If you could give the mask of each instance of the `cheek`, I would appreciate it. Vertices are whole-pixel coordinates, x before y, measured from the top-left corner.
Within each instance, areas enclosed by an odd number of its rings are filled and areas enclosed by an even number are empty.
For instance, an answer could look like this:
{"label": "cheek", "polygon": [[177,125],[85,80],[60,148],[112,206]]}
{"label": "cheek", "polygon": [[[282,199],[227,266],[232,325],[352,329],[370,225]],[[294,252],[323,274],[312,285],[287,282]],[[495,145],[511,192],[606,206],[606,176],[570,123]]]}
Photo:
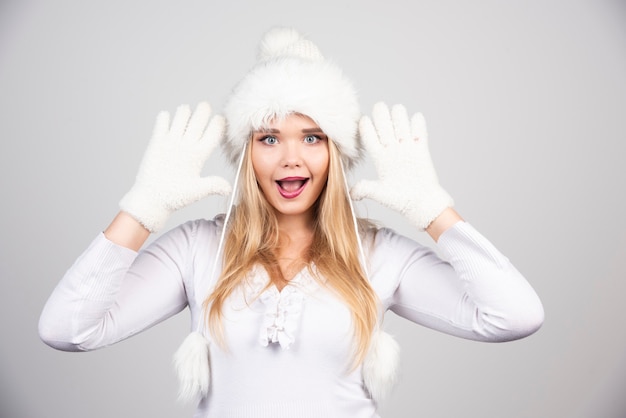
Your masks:
{"label": "cheek", "polygon": [[252,166],[254,174],[258,181],[262,181],[264,177],[268,176],[270,164],[269,165],[269,160],[266,155],[264,155],[253,147],[251,151],[251,158]]}
{"label": "cheek", "polygon": [[329,168],[329,153],[327,148],[325,148],[315,155],[312,161],[312,166],[318,175],[323,174],[327,175]]}
{"label": "cheek", "polygon": [[319,167],[319,171],[327,178],[329,171],[329,162],[328,158],[323,159],[325,160],[320,161]]}

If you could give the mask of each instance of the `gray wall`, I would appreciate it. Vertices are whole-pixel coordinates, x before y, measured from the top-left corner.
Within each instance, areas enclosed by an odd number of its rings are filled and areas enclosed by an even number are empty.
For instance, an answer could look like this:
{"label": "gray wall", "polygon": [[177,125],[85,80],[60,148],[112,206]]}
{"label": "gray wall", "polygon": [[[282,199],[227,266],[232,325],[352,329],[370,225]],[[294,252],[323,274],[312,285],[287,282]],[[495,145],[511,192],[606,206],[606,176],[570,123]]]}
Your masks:
{"label": "gray wall", "polygon": [[[130,186],[158,111],[207,99],[220,111],[230,88],[253,65],[259,36],[273,25],[291,25],[308,34],[357,84],[364,113],[377,101],[406,104],[410,111],[423,111],[429,123],[431,150],[442,184],[455,197],[458,211],[508,255],[541,295],[546,311],[546,323],[536,335],[518,342],[494,345],[465,341],[424,329],[389,315],[386,323],[404,347],[401,384],[381,412],[386,417],[626,417],[626,331],[623,299],[626,292],[626,253],[624,152],[626,109],[626,4],[620,0],[472,1],[221,1],[0,1],[0,194],[2,201],[0,264],[0,413],[1,417],[190,417],[192,408],[178,405],[171,356],[187,331],[187,312],[115,346],[87,354],[58,353],[38,341],[37,322],[42,305],[67,267],[116,213],[118,200]],[[430,238],[412,229],[401,217],[369,201],[358,210],[431,246]],[[227,205],[224,198],[209,198],[174,215],[168,228],[193,217],[212,217]],[[232,177],[232,172],[216,154],[208,170]],[[364,162],[351,179],[374,176],[371,161]]]}

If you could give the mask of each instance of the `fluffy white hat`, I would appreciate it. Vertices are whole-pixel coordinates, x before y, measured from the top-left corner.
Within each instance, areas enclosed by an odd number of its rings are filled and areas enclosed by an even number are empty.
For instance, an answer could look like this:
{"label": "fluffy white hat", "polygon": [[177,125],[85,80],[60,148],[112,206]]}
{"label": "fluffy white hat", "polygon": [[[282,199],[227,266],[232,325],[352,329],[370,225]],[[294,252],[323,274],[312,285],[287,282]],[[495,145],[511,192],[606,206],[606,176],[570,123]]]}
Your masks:
{"label": "fluffy white hat", "polygon": [[357,125],[360,113],[356,92],[351,83],[337,66],[324,59],[317,46],[293,29],[287,28],[275,28],[266,33],[261,42],[258,56],[259,62],[234,89],[226,104],[224,111],[227,122],[227,139],[224,146],[226,154],[233,163],[237,160],[252,131],[266,126],[274,118],[280,119],[292,113],[304,114],[314,120],[339,148],[346,168],[352,166],[360,156],[361,150],[359,143]]}

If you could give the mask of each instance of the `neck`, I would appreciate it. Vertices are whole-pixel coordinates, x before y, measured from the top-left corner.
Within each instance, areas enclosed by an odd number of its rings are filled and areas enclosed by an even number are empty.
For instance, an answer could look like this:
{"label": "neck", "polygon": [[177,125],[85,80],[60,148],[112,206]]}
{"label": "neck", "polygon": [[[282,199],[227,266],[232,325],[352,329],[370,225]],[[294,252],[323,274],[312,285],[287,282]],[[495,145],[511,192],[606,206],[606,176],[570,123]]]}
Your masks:
{"label": "neck", "polygon": [[276,254],[278,258],[288,262],[293,262],[297,260],[304,261],[307,257],[306,255],[313,241],[314,227],[314,223],[312,217],[308,216],[278,216],[279,242],[279,246]]}
{"label": "neck", "polygon": [[278,227],[279,231],[279,243],[275,253],[277,265],[273,275],[271,271],[270,273],[272,280],[279,291],[306,265],[308,252],[313,239],[313,217],[301,215],[295,216],[288,216],[277,214]]}
{"label": "neck", "polygon": [[305,237],[311,238],[314,228],[314,222],[312,214],[304,214],[295,216],[293,215],[285,215],[277,214],[278,228],[281,236],[287,237],[291,239],[301,239]]}

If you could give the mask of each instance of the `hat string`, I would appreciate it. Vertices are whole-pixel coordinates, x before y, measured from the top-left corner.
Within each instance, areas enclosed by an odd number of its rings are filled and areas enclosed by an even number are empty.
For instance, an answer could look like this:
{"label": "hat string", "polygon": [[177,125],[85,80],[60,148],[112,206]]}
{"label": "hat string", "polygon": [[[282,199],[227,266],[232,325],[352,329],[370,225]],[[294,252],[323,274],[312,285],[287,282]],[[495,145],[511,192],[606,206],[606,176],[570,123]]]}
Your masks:
{"label": "hat string", "polygon": [[[246,151],[247,143],[244,143],[239,160],[234,182],[234,186],[229,202],[227,211],[224,220],[217,251],[215,255],[215,260],[210,277],[214,278],[216,273],[220,258],[222,254],[224,245],[227,227],[229,221],[231,217],[232,212],[239,185],[239,180]],[[203,322],[203,318],[200,318],[195,331],[201,332]]]}
{"label": "hat string", "polygon": [[356,237],[359,249],[360,259],[362,267],[367,278],[369,279],[369,274],[366,261],[364,250],[361,238],[359,232],[358,224],[356,214],[352,200],[350,196],[348,182],[346,172],[344,166],[343,159],[339,159],[343,177],[344,181],[344,186],[346,194],[349,204],[352,216],[353,223]]}

